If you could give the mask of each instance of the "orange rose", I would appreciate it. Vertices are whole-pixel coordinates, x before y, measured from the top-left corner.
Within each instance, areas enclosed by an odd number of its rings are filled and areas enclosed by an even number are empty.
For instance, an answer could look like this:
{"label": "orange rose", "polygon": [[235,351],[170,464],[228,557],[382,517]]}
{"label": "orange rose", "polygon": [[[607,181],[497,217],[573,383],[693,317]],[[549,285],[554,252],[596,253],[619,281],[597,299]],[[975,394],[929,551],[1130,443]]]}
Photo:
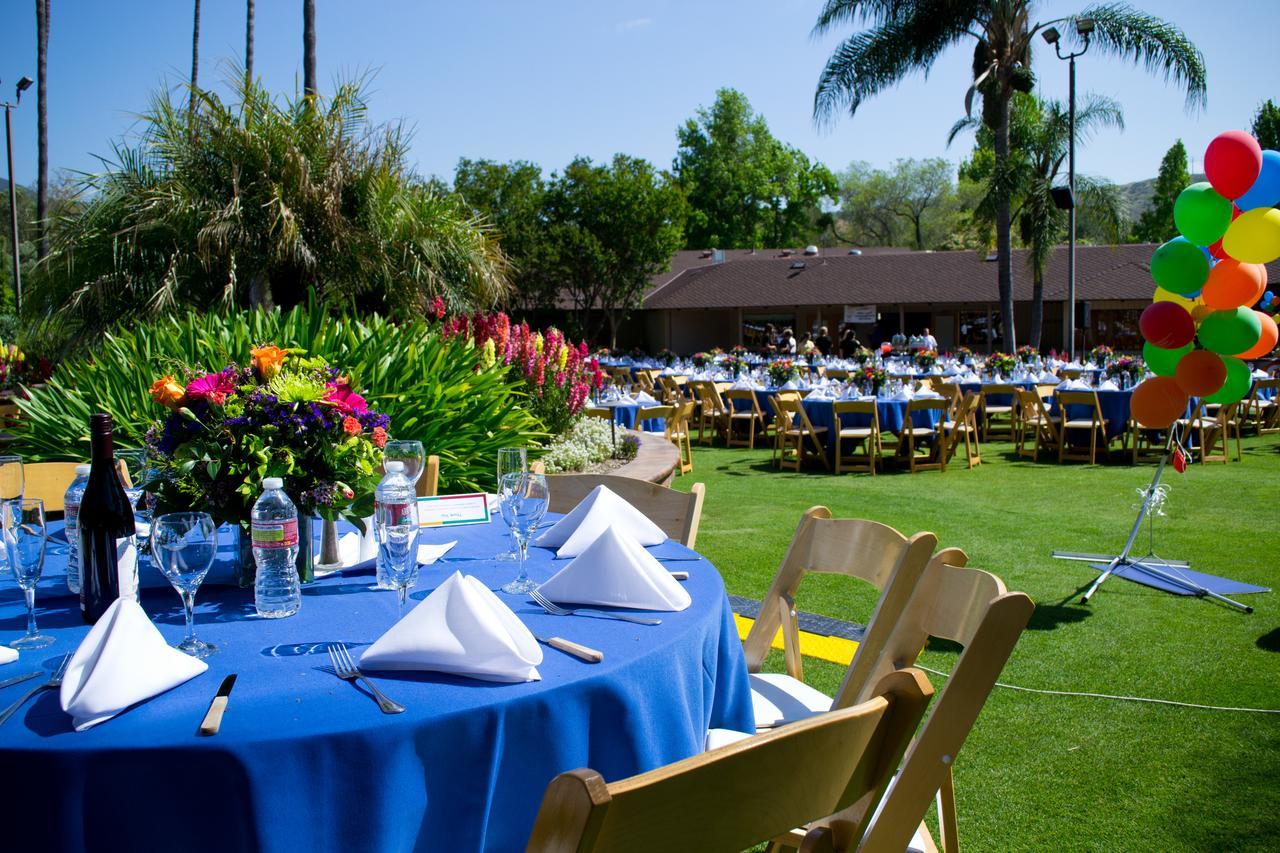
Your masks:
{"label": "orange rose", "polygon": [[264,381],[270,381],[279,373],[283,362],[287,355],[286,351],[274,345],[267,345],[251,350],[254,365]]}
{"label": "orange rose", "polygon": [[156,403],[171,409],[176,409],[180,407],[185,395],[185,389],[175,381],[172,375],[167,375],[157,380],[149,387],[151,397]]}

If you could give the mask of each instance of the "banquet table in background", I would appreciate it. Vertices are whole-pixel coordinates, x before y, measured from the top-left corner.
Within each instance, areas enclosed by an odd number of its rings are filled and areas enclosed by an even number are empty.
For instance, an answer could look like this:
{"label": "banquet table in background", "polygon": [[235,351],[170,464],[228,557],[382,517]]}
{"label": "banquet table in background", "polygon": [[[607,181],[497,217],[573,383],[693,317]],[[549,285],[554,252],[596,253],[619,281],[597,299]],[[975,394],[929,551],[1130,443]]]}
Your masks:
{"label": "banquet table in background", "polygon": [[[838,429],[835,424],[834,401],[830,399],[815,399],[810,397],[803,400],[802,405],[814,427],[826,427],[825,441],[829,457],[833,456]],[[904,400],[877,398],[876,403],[877,415],[882,432],[900,434],[905,424],[907,415],[908,401]],[[935,428],[941,420],[942,412],[936,408],[913,411],[911,418],[916,427]],[[842,427],[866,427],[871,425],[870,414],[843,413],[840,418]]]}
{"label": "banquet table in background", "polygon": [[[599,404],[604,408],[612,409],[614,422],[628,429],[636,428],[637,418],[642,405],[635,403],[624,403],[611,402]],[[646,431],[661,432],[665,430],[665,418],[650,418],[642,422],[639,428]],[[659,402],[644,405],[644,407],[661,406]]]}
{"label": "banquet table in background", "polygon": [[[694,604],[684,612],[662,613],[659,627],[580,617],[551,617],[523,596],[499,595],[536,635],[565,637],[604,651],[604,662],[592,665],[545,647],[540,682],[499,684],[428,672],[376,673],[381,688],[408,711],[385,716],[366,692],[328,672],[327,642],[344,641],[356,656],[396,621],[395,593],[369,590],[373,571],[367,564],[305,585],[300,614],[280,621],[255,617],[251,591],[208,585],[197,594],[197,633],[220,647],[206,673],[85,732],[74,732],[55,691],[45,691],[0,728],[0,760],[6,782],[0,808],[10,843],[29,837],[31,850],[326,851],[438,849],[523,850],[546,784],[559,772],[589,766],[613,781],[699,753],[708,726],[753,730],[750,694],[741,646],[717,569],[674,541],[660,547],[693,559],[667,564],[691,573],[686,585]],[[457,569],[495,587],[511,578],[515,564],[490,560],[510,545],[506,528],[498,523],[423,532],[424,541],[459,541],[443,562],[422,569],[414,598],[419,599]],[[0,678],[54,664],[88,633],[64,583],[65,556],[53,555],[36,595],[40,625],[57,643],[0,669]],[[143,590],[142,604],[170,643],[183,633],[179,596],[170,589]],[[25,609],[12,578],[0,578],[0,641],[9,642],[25,628]],[[221,680],[231,672],[239,674],[219,735],[203,738],[195,733]],[[534,547],[529,574],[543,581],[566,563]],[[5,706],[32,683],[0,691]]]}

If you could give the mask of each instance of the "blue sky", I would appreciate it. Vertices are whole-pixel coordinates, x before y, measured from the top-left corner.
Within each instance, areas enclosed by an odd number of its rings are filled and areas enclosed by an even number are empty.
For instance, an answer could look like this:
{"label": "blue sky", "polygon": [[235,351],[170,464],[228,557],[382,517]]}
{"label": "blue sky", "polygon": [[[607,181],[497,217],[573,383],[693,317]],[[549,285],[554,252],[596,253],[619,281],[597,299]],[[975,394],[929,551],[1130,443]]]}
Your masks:
{"label": "blue sky", "polygon": [[[969,140],[946,149],[945,132],[961,114],[970,52],[966,46],[947,53],[927,78],[915,75],[826,130],[815,128],[810,115],[814,83],[837,37],[813,41],[809,34],[821,0],[651,0],[647,2],[428,2],[422,0],[318,0],[318,67],[322,88],[361,71],[374,71],[372,113],[377,120],[403,119],[415,130],[412,154],[419,172],[450,177],[458,157],[533,160],[551,172],[579,154],[602,160],[621,150],[669,167],[675,152],[675,129],[722,86],[743,90],[777,136],[837,170],[855,159],[885,166],[898,157],[963,156]],[[1218,131],[1245,126],[1266,97],[1280,98],[1273,60],[1280,28],[1280,4],[1272,0],[1134,0],[1182,27],[1205,53],[1209,76],[1209,108],[1188,114],[1179,90],[1133,66],[1091,51],[1079,63],[1079,90],[1115,96],[1124,106],[1127,129],[1099,134],[1079,155],[1079,170],[1123,182],[1153,176],[1162,153],[1180,136],[1196,161]],[[191,3],[186,0],[54,0],[49,62],[51,169],[94,169],[113,139],[129,133],[154,88],[180,85],[190,73]],[[293,92],[301,83],[301,2],[297,0],[257,0],[255,70],[274,91]],[[203,0],[200,80],[206,84],[225,80],[229,63],[243,61],[244,0]],[[0,14],[0,93],[9,96],[18,77],[35,74],[34,3],[9,0]],[[15,115],[15,164],[19,182],[30,184],[35,176],[35,97],[32,89]],[[1044,94],[1065,98],[1067,70],[1044,45],[1034,63]],[[1039,20],[1079,9],[1084,4],[1041,2]]]}

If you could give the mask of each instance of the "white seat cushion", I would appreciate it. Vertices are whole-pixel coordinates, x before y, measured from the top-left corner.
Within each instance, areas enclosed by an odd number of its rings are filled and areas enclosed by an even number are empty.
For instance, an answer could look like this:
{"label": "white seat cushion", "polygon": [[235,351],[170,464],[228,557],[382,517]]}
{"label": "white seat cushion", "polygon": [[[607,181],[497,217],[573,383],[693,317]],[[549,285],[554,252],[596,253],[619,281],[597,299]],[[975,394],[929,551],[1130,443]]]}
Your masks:
{"label": "white seat cushion", "polygon": [[873,432],[871,428],[845,428],[840,430],[839,436],[843,437],[870,437]]}
{"label": "white seat cushion", "polygon": [[753,736],[753,735],[734,730],[714,728],[708,731],[705,743],[705,750],[708,751],[732,744]]}
{"label": "white seat cushion", "polygon": [[758,729],[775,727],[782,724],[806,718],[814,714],[829,711],[833,702],[832,698],[809,686],[787,675],[779,673],[756,673],[749,676],[756,725]]}

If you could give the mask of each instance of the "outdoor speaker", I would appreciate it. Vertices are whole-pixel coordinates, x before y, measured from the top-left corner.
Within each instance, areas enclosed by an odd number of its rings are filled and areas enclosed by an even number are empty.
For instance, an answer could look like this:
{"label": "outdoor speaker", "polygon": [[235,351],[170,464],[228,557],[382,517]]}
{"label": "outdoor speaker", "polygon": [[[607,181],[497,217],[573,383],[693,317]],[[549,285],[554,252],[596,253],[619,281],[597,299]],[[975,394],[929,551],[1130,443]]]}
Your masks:
{"label": "outdoor speaker", "polygon": [[1061,210],[1072,210],[1075,206],[1075,201],[1070,187],[1064,186],[1058,186],[1050,188],[1050,195],[1056,207]]}

